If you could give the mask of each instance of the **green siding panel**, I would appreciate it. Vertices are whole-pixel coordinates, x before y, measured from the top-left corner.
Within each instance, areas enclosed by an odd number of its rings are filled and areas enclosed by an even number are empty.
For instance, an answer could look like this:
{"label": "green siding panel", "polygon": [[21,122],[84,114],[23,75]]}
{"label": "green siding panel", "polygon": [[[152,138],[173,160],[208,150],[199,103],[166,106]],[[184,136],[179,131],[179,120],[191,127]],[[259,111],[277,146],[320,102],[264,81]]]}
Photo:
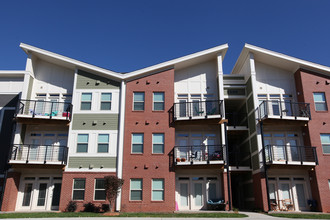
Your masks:
{"label": "green siding panel", "polygon": [[259,159],[258,154],[254,154],[256,155],[252,156],[252,169],[255,170],[259,169]]}
{"label": "green siding panel", "polygon": [[250,113],[250,112],[255,110],[254,104],[253,95],[249,97],[247,101],[248,113]]}
{"label": "green siding panel", "polygon": [[30,76],[30,78],[28,88],[26,99],[29,100],[31,99],[32,91],[33,86],[34,78]]}
{"label": "green siding panel", "polygon": [[119,89],[120,85],[120,82],[115,81],[104,77],[99,76],[80,70],[78,70],[76,85],[76,89]]}
{"label": "green siding panel", "polygon": [[118,120],[119,115],[117,114],[79,114],[77,113],[73,115],[72,124],[72,130],[118,130]]}
{"label": "green siding panel", "polygon": [[252,91],[252,81],[251,77],[250,77],[247,82],[246,84],[246,88],[247,94],[248,96],[251,92],[252,94],[253,89]]}
{"label": "green siding panel", "polygon": [[224,91],[224,95],[245,95],[245,89],[233,89],[225,88]]}
{"label": "green siding panel", "polygon": [[256,130],[256,123],[255,116],[256,115],[252,114],[248,116],[248,126],[251,134],[255,132]]}
{"label": "green siding panel", "polygon": [[252,136],[250,140],[251,140],[251,151],[252,153],[258,150],[258,148],[257,135],[255,134],[256,135]]}
{"label": "green siding panel", "polygon": [[88,168],[91,166],[93,166],[93,168],[98,169],[102,167],[105,168],[116,168],[116,157],[71,157],[69,158],[68,167],[71,168]]}

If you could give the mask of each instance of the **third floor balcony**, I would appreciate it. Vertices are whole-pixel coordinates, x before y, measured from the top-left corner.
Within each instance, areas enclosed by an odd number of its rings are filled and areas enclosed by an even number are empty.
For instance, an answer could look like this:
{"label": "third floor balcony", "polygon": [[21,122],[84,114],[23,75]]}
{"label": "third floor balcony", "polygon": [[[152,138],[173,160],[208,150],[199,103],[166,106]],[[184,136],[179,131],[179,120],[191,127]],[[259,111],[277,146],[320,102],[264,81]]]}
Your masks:
{"label": "third floor balcony", "polygon": [[289,101],[269,100],[265,100],[260,103],[260,104],[258,108],[258,115],[259,119],[263,120],[266,119],[277,119],[298,120],[307,121],[311,119],[310,108],[310,104],[308,103],[296,103]]}
{"label": "third floor balcony", "polygon": [[[21,99],[16,110],[16,118],[20,120],[39,119],[53,119],[52,121],[58,120],[59,121],[70,121],[71,119],[72,108],[72,104],[68,102],[59,102],[39,100],[23,100]],[[46,121],[49,122],[49,120]]]}
{"label": "third floor balcony", "polygon": [[211,119],[221,119],[223,116],[223,101],[221,100],[216,100],[200,101],[198,100],[190,102],[186,102],[185,100],[182,100],[178,103],[174,103],[172,111],[172,115],[171,117],[173,122],[182,121],[200,120]]}

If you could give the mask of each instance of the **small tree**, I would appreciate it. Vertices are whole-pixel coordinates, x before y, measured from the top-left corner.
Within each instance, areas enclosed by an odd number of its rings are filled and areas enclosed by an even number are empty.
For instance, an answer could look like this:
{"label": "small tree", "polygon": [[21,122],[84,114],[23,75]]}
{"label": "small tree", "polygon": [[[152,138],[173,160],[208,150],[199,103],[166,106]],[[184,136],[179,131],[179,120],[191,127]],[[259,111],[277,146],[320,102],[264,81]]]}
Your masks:
{"label": "small tree", "polygon": [[109,209],[111,213],[112,211],[112,205],[117,196],[118,193],[122,186],[124,182],[124,180],[119,178],[116,176],[105,176],[104,179],[105,179],[105,183],[104,185],[105,189],[106,197],[109,202]]}

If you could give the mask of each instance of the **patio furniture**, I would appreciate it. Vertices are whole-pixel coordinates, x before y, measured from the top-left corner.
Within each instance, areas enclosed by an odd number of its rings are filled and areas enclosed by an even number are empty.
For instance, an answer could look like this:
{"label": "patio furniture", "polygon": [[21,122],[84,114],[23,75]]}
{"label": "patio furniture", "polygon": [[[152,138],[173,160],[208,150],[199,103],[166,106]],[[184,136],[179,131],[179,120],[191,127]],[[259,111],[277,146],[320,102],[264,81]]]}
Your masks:
{"label": "patio furniture", "polygon": [[292,211],[294,210],[294,206],[291,200],[292,199],[286,199],[282,200],[283,211]]}
{"label": "patio furniture", "polygon": [[212,200],[208,200],[207,203],[207,209],[210,210],[225,210],[226,204],[228,203],[224,203],[226,202],[222,199],[214,199]]}

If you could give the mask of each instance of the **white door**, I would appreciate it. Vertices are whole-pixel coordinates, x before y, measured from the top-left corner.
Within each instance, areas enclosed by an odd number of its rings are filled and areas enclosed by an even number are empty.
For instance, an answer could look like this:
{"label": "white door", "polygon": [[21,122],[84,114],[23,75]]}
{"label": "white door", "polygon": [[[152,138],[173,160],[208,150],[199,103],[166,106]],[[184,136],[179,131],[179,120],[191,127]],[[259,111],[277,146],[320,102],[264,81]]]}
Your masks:
{"label": "white door", "polygon": [[57,180],[55,180],[52,189],[52,197],[51,206],[51,210],[59,210],[60,197],[61,191],[61,181]]}
{"label": "white door", "polygon": [[[292,200],[291,201],[291,203],[293,203],[291,191],[291,185],[289,181],[280,181],[279,184],[279,194],[280,194],[279,196],[281,201],[288,199]],[[282,203],[279,205],[283,208],[283,203]]]}
{"label": "white door", "polygon": [[179,149],[177,153],[177,154],[181,160],[182,163],[183,161],[182,162],[183,158],[186,162],[189,158],[189,154],[190,150],[188,144],[188,137],[179,137],[178,140]]}
{"label": "white door", "polygon": [[274,160],[273,157],[274,154],[273,149],[274,149],[271,144],[271,139],[269,138],[264,138],[264,145],[266,150],[265,151],[266,158],[266,162],[273,160]]}
{"label": "white door", "polygon": [[179,202],[178,207],[179,205],[179,210],[190,210],[190,195],[189,180],[187,181],[179,181]]}
{"label": "white door", "polygon": [[284,161],[288,158],[286,158],[285,147],[285,139],[283,138],[277,138],[274,140],[275,144],[273,151],[273,160],[276,161]]}
{"label": "white door", "polygon": [[23,186],[22,192],[22,197],[21,204],[18,205],[20,205],[20,209],[25,210],[29,210],[31,209],[32,199],[34,192],[34,186],[33,181],[24,181]]}
{"label": "white door", "polygon": [[45,181],[38,181],[36,185],[36,189],[33,198],[32,208],[30,209],[39,210],[46,210],[48,194],[49,182],[49,180]]}
{"label": "white door", "polygon": [[57,155],[57,158],[54,158],[58,161],[63,161],[65,156],[65,148],[67,145],[67,136],[69,135],[65,134],[59,134],[58,137],[56,149],[54,149],[54,154]]}
{"label": "white door", "polygon": [[300,153],[299,149],[300,150],[297,143],[298,143],[297,139],[291,139],[291,137],[288,141],[288,158],[289,156],[288,160],[291,161],[300,161],[301,157]]}
{"label": "white door", "polygon": [[204,204],[204,189],[203,189],[205,185],[203,182],[204,181],[193,181],[192,184],[192,195],[191,209],[194,210],[198,210],[202,208],[203,208]]}
{"label": "white door", "polygon": [[179,102],[179,106],[178,104],[179,110],[179,115],[177,116],[182,117],[186,117],[188,116],[187,109],[187,100],[185,99],[180,99]]}
{"label": "white door", "polygon": [[191,158],[195,160],[202,160],[203,150],[203,148],[201,144],[202,144],[202,140],[201,137],[196,137],[192,139],[192,143]]}
{"label": "white door", "polygon": [[55,134],[47,133],[45,134],[44,135],[44,141],[43,139],[44,145],[44,154],[46,161],[53,161],[53,145],[55,142]]}
{"label": "white door", "polygon": [[306,198],[307,193],[306,186],[304,182],[300,182],[302,183],[297,183],[295,184],[296,194],[296,199],[298,204],[299,210],[303,211],[305,210],[309,210],[309,209],[307,201],[307,196]]}

